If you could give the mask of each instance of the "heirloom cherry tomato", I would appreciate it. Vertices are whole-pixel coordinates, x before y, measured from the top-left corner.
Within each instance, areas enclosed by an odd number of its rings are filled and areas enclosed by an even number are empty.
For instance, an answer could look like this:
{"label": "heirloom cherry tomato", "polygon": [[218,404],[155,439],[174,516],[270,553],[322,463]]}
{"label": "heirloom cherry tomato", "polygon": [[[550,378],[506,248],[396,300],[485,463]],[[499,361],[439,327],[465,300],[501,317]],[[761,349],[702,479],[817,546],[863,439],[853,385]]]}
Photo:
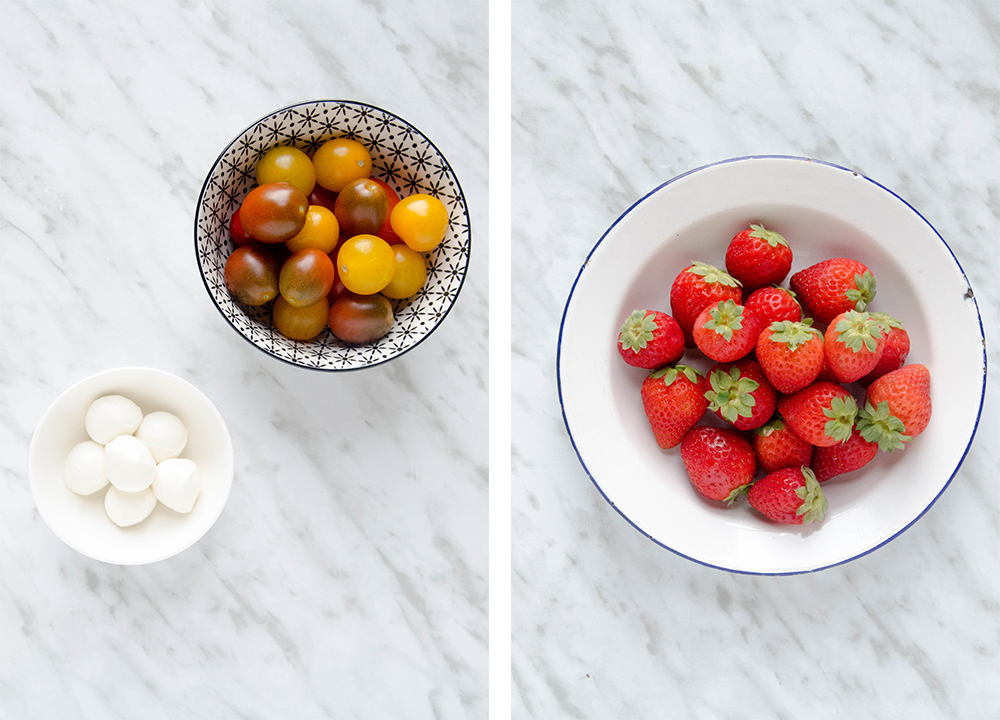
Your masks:
{"label": "heirloom cherry tomato", "polygon": [[428,252],[439,245],[445,236],[448,225],[447,211],[443,203],[433,196],[419,193],[402,198],[392,211],[390,218],[392,229],[410,248],[419,252]]}
{"label": "heirloom cherry tomato", "polygon": [[279,277],[280,265],[270,248],[259,243],[251,243],[237,248],[228,258],[224,267],[224,282],[232,297],[239,302],[252,306],[264,305],[279,294]]}
{"label": "heirloom cherry tomato", "polygon": [[253,238],[247,234],[240,221],[239,212],[239,207],[232,216],[229,227],[232,238],[237,246],[243,246],[253,241]]}
{"label": "heirloom cherry tomato", "polygon": [[308,201],[306,195],[293,185],[281,181],[258,186],[252,190],[244,200],[239,211],[242,225],[248,234],[255,239],[267,243],[282,243],[296,235],[303,228],[308,210]]}
{"label": "heirloom cherry tomato", "polygon": [[386,194],[388,202],[388,212],[387,217],[381,228],[375,234],[385,240],[391,245],[398,244],[403,242],[392,229],[389,217],[392,211],[400,199],[396,191],[385,182],[377,178],[371,178],[372,181],[377,183],[382,187]]}
{"label": "heirloom cherry tomato", "polygon": [[338,193],[334,213],[345,236],[350,237],[361,234],[374,234],[381,229],[388,217],[388,198],[382,186],[368,178],[360,178],[349,183]]}
{"label": "heirloom cherry tomato", "polygon": [[285,261],[281,268],[279,278],[279,288],[281,296],[291,305],[297,307],[306,307],[326,298],[334,282],[336,271],[329,255],[315,248],[307,248],[293,253],[289,259]]}
{"label": "heirloom cherry tomato", "polygon": [[371,157],[365,146],[356,141],[343,137],[330,140],[319,147],[312,158],[318,184],[329,191],[339,193],[348,182],[360,178],[368,178],[371,173]]}
{"label": "heirloom cherry tomato", "polygon": [[342,244],[337,254],[336,270],[347,289],[360,295],[366,295],[378,293],[391,281],[396,265],[395,255],[391,247],[382,239],[374,235],[362,234],[348,239]]}
{"label": "heirloom cherry tomato", "polygon": [[408,298],[416,294],[423,286],[426,280],[427,271],[424,257],[404,244],[399,244],[391,246],[395,254],[396,266],[394,274],[390,282],[381,292],[385,296],[392,299],[401,299]]}
{"label": "heirloom cherry tomato", "polygon": [[325,297],[312,305],[305,307],[297,307],[288,303],[283,297],[279,296],[275,301],[273,309],[273,319],[275,326],[281,334],[292,340],[305,341],[311,340],[321,333],[327,324],[329,311],[329,304]]}
{"label": "heirloom cherry tomato", "polygon": [[321,206],[326,208],[333,212],[337,194],[325,189],[317,183],[308,197],[309,204],[312,206]]}
{"label": "heirloom cherry tomato", "polygon": [[293,252],[308,248],[315,248],[327,253],[332,252],[337,245],[340,233],[339,224],[332,211],[322,206],[310,205],[303,228],[297,235],[287,241],[285,245]]}
{"label": "heirloom cherry tomato", "polygon": [[304,194],[309,195],[315,186],[316,176],[312,161],[303,151],[291,146],[278,146],[267,151],[258,163],[256,170],[257,184],[262,185],[273,182],[286,182],[299,188]]}
{"label": "heirloom cherry tomato", "polygon": [[328,322],[331,332],[340,339],[348,343],[359,344],[371,342],[384,336],[391,329],[393,322],[392,306],[388,299],[380,295],[363,295],[348,294],[334,302],[328,312]]}

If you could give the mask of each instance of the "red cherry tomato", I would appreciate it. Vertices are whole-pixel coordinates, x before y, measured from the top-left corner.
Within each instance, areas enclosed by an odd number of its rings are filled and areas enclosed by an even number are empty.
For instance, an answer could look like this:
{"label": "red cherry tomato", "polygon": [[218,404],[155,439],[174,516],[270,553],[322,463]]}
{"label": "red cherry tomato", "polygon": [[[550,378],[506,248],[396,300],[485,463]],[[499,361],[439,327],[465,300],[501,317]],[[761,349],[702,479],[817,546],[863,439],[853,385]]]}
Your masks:
{"label": "red cherry tomato", "polygon": [[325,207],[333,213],[336,200],[337,193],[328,190],[317,184],[316,184],[312,191],[308,196],[309,205],[316,205]]}
{"label": "red cherry tomato", "polygon": [[254,242],[237,248],[228,258],[224,267],[224,281],[232,297],[239,302],[252,306],[263,305],[278,296],[280,263],[268,246]]}
{"label": "red cherry tomato", "polygon": [[[380,237],[391,245],[398,244],[402,244],[403,240],[392,230],[390,219],[388,217],[379,231],[374,234]],[[388,202],[388,213],[391,217],[392,210],[400,200],[398,193],[390,186],[382,180],[372,177],[371,180],[379,184],[386,193]]]}
{"label": "red cherry tomato", "polygon": [[245,245],[253,241],[253,238],[247,233],[240,222],[240,213],[238,207],[232,217],[229,226],[230,233],[232,238],[238,247]]}
{"label": "red cherry tomato", "polygon": [[267,243],[282,243],[298,234],[304,226],[309,204],[307,196],[298,188],[288,183],[274,182],[255,187],[244,200],[239,211],[241,224],[247,233],[256,240]]}
{"label": "red cherry tomato", "polygon": [[338,299],[329,309],[328,322],[331,332],[337,337],[345,342],[356,344],[362,344],[375,341],[387,334],[393,323],[393,313],[391,304],[388,299],[380,295],[371,295],[363,296],[348,294]]}
{"label": "red cherry tomato", "polygon": [[292,254],[281,267],[279,279],[279,288],[281,296],[291,305],[297,307],[308,307],[325,298],[330,291],[336,275],[334,264],[329,255],[315,248],[307,248]]}

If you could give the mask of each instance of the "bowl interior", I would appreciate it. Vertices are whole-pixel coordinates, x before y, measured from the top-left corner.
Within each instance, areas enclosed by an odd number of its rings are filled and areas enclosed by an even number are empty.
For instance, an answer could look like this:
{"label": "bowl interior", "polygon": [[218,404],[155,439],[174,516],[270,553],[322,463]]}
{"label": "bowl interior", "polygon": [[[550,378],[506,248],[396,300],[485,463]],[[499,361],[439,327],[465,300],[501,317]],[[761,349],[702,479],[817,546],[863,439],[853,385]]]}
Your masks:
{"label": "bowl interior", "polygon": [[[353,370],[379,364],[406,352],[427,337],[445,317],[457,297],[466,276],[471,246],[468,210],[459,182],[448,162],[428,138],[401,118],[373,106],[348,101],[317,101],[290,106],[259,120],[233,140],[214,164],[206,180],[196,209],[195,242],[199,267],[208,292],[225,319],[239,334],[264,351],[291,364],[321,370]],[[434,195],[444,203],[449,213],[449,226],[443,242],[429,254],[426,286],[412,298],[393,302],[396,320],[388,335],[373,343],[357,346],[341,342],[327,330],[310,342],[289,341],[272,326],[270,305],[254,308],[233,301],[223,280],[224,263],[235,247],[228,230],[230,218],[255,184],[256,165],[262,155],[273,146],[295,145],[311,156],[323,142],[336,137],[348,137],[365,144],[372,156],[373,176],[384,180],[403,197],[418,192]]]}
{"label": "bowl interior", "polygon": [[[233,450],[230,436],[224,420],[210,400],[190,383],[163,371],[145,368],[120,368],[96,374],[72,386],[56,399],[40,420],[32,439],[29,454],[29,482],[39,513],[53,532],[69,546],[89,557],[106,562],[125,565],[149,563],[175,555],[197,542],[215,523],[228,499],[233,477]],[[88,438],[84,424],[87,409],[94,400],[107,394],[120,394],[136,402],[145,413],[161,410],[175,414],[188,430],[189,440],[181,456],[193,460],[197,465],[203,481],[203,487],[192,511],[187,514],[177,513],[158,503],[152,514],[139,525],[121,529],[109,519],[104,508],[105,489],[87,497],[75,494],[66,487],[64,479],[65,462],[72,447]]]}
{"label": "bowl interior", "polygon": [[[579,457],[599,489],[622,515],[651,539],[693,560],[730,570],[759,573],[791,573],[819,569],[857,557],[891,539],[918,518],[935,500],[958,468],[975,431],[983,395],[984,357],[980,320],[966,280],[947,246],[928,223],[890,191],[848,170],[797,158],[747,158],[702,168],[661,186],[628,210],[605,234],[580,272],[566,308],[559,347],[559,381],[565,419]],[[670,310],[669,293],[674,276],[695,259],[723,268],[728,241],[751,222],[760,222],[786,236],[795,255],[792,272],[833,256],[854,257],[870,267],[878,279],[878,293],[870,308],[901,318],[912,340],[908,362],[925,364],[931,371],[934,414],[929,428],[903,451],[881,455],[863,470],[823,484],[831,510],[820,527],[794,528],[767,523],[743,502],[729,509],[703,500],[691,487],[677,449],[662,452],[654,442],[638,394],[646,372],[623,364],[614,343],[622,321],[635,308]],[[690,350],[683,361],[707,371],[713,362]]]}

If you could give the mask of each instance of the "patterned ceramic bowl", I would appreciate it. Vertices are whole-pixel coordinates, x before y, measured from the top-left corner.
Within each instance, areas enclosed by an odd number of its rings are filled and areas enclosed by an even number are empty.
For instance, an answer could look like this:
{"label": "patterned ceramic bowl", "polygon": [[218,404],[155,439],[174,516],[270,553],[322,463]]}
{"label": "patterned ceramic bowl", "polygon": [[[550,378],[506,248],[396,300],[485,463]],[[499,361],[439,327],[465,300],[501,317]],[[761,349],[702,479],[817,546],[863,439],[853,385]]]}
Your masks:
{"label": "patterned ceramic bowl", "polygon": [[[377,107],[350,101],[325,100],[302,103],[274,111],[239,134],[223,151],[208,174],[198,202],[195,220],[195,248],[200,271],[211,299],[229,324],[243,337],[265,353],[297,366],[326,371],[356,370],[384,363],[413,348],[434,331],[452,307],[465,280],[471,248],[471,234],[467,204],[457,178],[444,156],[425,135],[404,120]],[[293,145],[311,155],[323,142],[336,137],[348,137],[364,144],[372,154],[372,175],[385,181],[403,197],[418,192],[436,196],[446,205],[450,220],[444,241],[428,255],[428,278],[422,290],[411,298],[394,302],[395,321],[388,335],[370,344],[358,345],[345,344],[326,330],[309,343],[286,339],[272,326],[271,304],[250,308],[232,299],[223,280],[224,263],[236,246],[229,233],[229,220],[254,185],[257,162],[268,149],[280,145]]]}

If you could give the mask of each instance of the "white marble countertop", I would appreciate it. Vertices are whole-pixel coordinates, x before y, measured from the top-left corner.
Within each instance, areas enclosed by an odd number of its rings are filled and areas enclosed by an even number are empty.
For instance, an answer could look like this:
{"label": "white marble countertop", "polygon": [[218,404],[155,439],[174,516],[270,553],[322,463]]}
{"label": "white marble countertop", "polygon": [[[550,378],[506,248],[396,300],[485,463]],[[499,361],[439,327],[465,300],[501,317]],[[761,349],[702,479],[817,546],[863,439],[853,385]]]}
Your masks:
{"label": "white marble countertop", "polygon": [[[0,718],[484,718],[487,710],[487,18],[487,3],[167,2],[0,0],[0,448]],[[210,301],[195,265],[193,211],[205,176],[219,153],[243,128],[277,108],[310,99],[352,99],[383,107],[405,118],[427,135],[451,162],[469,200],[474,241],[469,275],[453,310],[431,338],[399,359],[371,371],[327,374],[298,369],[264,355],[232,331]],[[34,507],[26,476],[28,444],[39,417],[62,390],[96,371],[127,365],[153,366],[179,375],[204,391],[227,419],[235,447],[235,481],[228,505],[212,530],[194,547],[167,561],[140,567],[108,566],[75,553],[48,530]]]}
{"label": "white marble countertop", "polygon": [[[661,719],[721,718],[1000,718],[1000,563],[997,394],[1000,311],[995,281],[1000,229],[1000,16],[995,2],[705,2],[538,3],[513,1],[513,260],[512,300],[513,550],[512,706],[514,718]],[[576,458],[560,414],[555,357],[560,319],[574,279],[588,253],[615,219],[645,193],[681,173],[721,159],[755,154],[808,156],[853,168],[900,194],[946,238],[972,283],[989,340],[990,386],[976,441],[948,490],[917,523],[890,544],[854,562],[809,575],[778,577],[735,575],[690,562],[652,543],[622,519],[600,495]]]}

